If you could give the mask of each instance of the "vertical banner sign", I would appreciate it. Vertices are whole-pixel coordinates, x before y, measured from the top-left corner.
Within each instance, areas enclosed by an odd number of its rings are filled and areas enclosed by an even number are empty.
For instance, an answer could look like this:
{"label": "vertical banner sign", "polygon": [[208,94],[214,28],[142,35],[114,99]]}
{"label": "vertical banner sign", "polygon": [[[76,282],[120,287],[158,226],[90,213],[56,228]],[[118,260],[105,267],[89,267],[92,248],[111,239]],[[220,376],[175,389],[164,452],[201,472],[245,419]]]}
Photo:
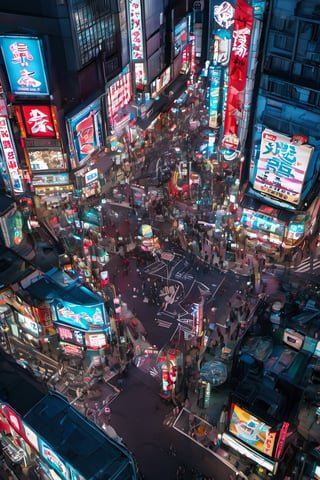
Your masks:
{"label": "vertical banner sign", "polygon": [[220,89],[221,67],[213,67],[210,70],[210,85],[209,108],[209,128],[217,128],[218,111],[220,94]]}
{"label": "vertical banner sign", "polygon": [[237,136],[238,128],[238,120],[241,116],[244,102],[248,61],[248,57],[253,19],[253,8],[243,0],[237,0],[235,16],[235,22],[233,34],[233,40],[231,53],[227,104],[224,131],[224,135],[233,134]]}
{"label": "vertical banner sign", "polygon": [[11,87],[12,94],[37,95],[49,95],[49,92],[41,48],[40,40],[36,38],[15,36],[5,36],[1,38],[1,47]]}
{"label": "vertical banner sign", "polygon": [[131,46],[131,56],[132,60],[141,60],[144,58],[143,51],[143,39],[142,30],[141,7],[141,0],[129,0],[130,32]]}
{"label": "vertical banner sign", "polygon": [[0,117],[0,138],[2,151],[4,156],[8,171],[11,182],[11,185],[14,193],[19,194],[24,192],[24,189],[21,177],[19,173],[17,158],[13,142],[11,137],[7,120],[5,117]]}
{"label": "vertical banner sign", "polygon": [[280,431],[278,442],[276,449],[275,458],[278,459],[280,458],[283,451],[284,446],[286,438],[289,425],[289,423],[285,422],[284,421]]}

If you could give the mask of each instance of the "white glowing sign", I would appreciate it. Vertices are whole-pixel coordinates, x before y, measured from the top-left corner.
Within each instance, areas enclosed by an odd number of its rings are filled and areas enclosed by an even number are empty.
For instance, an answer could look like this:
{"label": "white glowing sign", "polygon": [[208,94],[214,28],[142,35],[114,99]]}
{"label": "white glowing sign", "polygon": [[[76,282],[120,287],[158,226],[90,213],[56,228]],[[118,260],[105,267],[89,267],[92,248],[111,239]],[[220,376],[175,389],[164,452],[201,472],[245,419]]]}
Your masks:
{"label": "white glowing sign", "polygon": [[235,11],[233,7],[229,2],[225,1],[218,5],[214,6],[214,18],[218,25],[226,29],[230,28],[230,26],[232,26],[234,22],[234,17]]}
{"label": "white glowing sign", "polygon": [[129,14],[130,18],[129,21],[130,27],[131,49],[132,59],[135,60],[143,59],[144,55],[143,54],[143,40],[142,27],[141,8],[141,4],[140,0],[129,0]]}
{"label": "white glowing sign", "polygon": [[135,72],[135,81],[136,85],[141,85],[145,84],[145,75],[144,64],[139,62],[138,64],[138,62],[134,64]]}
{"label": "white glowing sign", "polygon": [[17,161],[17,157],[15,151],[12,139],[9,130],[7,121],[5,117],[0,117],[0,135],[2,151],[5,159],[13,190],[16,193],[20,193],[24,192],[24,188],[22,182],[19,172]]}

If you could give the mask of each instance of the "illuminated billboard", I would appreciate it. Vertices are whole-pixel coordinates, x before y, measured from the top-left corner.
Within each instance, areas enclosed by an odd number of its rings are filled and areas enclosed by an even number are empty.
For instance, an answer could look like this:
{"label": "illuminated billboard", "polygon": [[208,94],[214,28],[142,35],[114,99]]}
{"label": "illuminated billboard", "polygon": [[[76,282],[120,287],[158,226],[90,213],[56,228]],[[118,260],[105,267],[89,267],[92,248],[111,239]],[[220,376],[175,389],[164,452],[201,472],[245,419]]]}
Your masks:
{"label": "illuminated billboard", "polygon": [[89,155],[93,153],[96,149],[102,145],[102,134],[100,101],[98,100],[89,105],[79,113],[68,120],[71,132],[73,145],[77,157],[79,162],[85,159]]}
{"label": "illuminated billboard", "polygon": [[142,19],[141,16],[141,0],[129,0],[129,24],[130,28],[131,50],[131,56],[132,60],[140,60],[144,58],[143,43]]}
{"label": "illuminated billboard", "polygon": [[231,414],[229,431],[239,439],[264,454],[272,457],[275,442],[276,434],[270,432],[271,428],[262,421],[257,418],[237,405],[233,404],[231,410]]}
{"label": "illuminated billboard", "polygon": [[60,299],[56,305],[57,321],[72,326],[86,330],[101,328],[105,327],[105,316],[103,307],[101,304],[92,306],[77,305],[68,303],[63,303]]}
{"label": "illuminated billboard", "polygon": [[47,185],[65,185],[69,184],[69,174],[65,173],[59,173],[55,174],[33,175],[32,180],[32,182],[34,186]]}
{"label": "illuminated billboard", "polygon": [[174,32],[174,56],[176,57],[183,49],[187,44],[188,40],[188,25],[187,20],[185,17],[183,20],[178,23],[175,27]]}
{"label": "illuminated billboard", "polygon": [[23,106],[22,109],[26,127],[26,131],[30,137],[34,137],[55,138],[55,131],[51,115],[50,106]]}
{"label": "illuminated billboard", "polygon": [[229,77],[228,91],[224,131],[224,135],[230,134],[237,135],[238,129],[239,118],[242,118],[242,114],[247,77],[247,71],[249,51],[253,18],[253,8],[243,0],[237,0],[236,7],[234,28],[230,62]]}
{"label": "illuminated billboard", "polygon": [[1,46],[7,72],[11,88],[12,94],[35,95],[49,95],[49,92],[41,47],[39,39],[31,37],[15,36],[3,36],[1,39]]}
{"label": "illuminated billboard", "polygon": [[281,134],[265,129],[262,135],[259,158],[255,168],[255,175],[253,188],[258,191],[291,204],[298,205],[300,201],[306,173],[314,149],[309,145],[301,145],[292,143],[291,138]]}
{"label": "illuminated billboard", "polygon": [[11,186],[13,192],[19,194],[24,192],[24,188],[18,166],[16,150],[12,139],[10,127],[8,121],[5,117],[0,117],[0,135],[1,151],[4,158],[8,174],[9,174]]}

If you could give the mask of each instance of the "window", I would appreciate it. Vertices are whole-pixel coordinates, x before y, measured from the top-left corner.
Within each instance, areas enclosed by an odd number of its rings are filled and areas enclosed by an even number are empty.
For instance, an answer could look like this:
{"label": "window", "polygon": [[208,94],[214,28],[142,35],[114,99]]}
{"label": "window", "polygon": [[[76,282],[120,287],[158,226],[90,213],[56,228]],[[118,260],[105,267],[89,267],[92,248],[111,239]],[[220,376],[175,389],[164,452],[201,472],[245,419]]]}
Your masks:
{"label": "window", "polygon": [[90,2],[80,2],[74,1],[73,8],[73,15],[78,42],[81,64],[84,65],[97,56],[101,47],[108,55],[115,51],[115,20],[114,16],[111,12],[109,1]]}

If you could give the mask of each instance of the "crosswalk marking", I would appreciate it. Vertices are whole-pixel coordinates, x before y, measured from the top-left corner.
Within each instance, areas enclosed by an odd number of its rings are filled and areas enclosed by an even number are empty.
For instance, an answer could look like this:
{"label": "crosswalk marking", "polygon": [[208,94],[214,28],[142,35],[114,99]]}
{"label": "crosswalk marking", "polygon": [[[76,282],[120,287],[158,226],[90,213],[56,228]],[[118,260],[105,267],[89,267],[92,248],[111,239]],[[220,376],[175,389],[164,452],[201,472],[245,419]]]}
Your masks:
{"label": "crosswalk marking", "polygon": [[168,322],[163,320],[157,319],[156,318],[156,322],[159,327],[168,328],[170,328],[172,326],[172,322]]}
{"label": "crosswalk marking", "polygon": [[[295,272],[303,273],[308,271],[311,270],[311,260],[309,256],[308,258],[303,260],[300,265],[299,267],[295,268],[294,269]],[[312,269],[315,270],[319,268],[320,268],[320,260],[318,259],[314,259],[312,263]]]}
{"label": "crosswalk marking", "polygon": [[189,280],[193,280],[194,278],[195,277],[191,274],[184,273],[180,272],[178,272],[174,274],[175,278]]}

